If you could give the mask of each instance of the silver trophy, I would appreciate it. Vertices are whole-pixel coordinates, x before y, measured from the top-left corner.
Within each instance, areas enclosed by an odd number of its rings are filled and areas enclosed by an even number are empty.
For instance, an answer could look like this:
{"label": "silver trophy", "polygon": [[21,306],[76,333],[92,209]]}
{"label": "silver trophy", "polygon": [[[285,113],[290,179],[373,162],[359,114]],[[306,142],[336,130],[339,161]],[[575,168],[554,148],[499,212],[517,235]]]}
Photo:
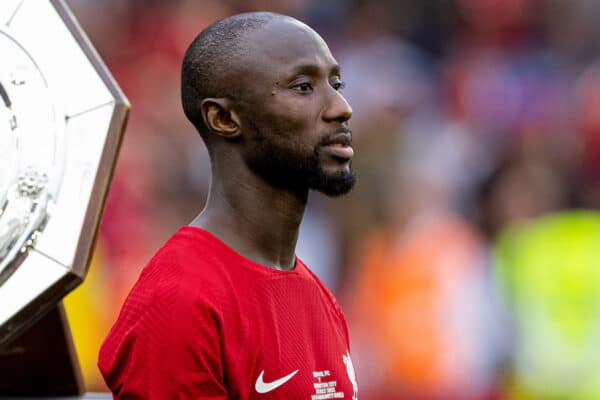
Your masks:
{"label": "silver trophy", "polygon": [[11,343],[58,306],[59,319],[65,320],[59,301],[83,280],[86,274],[101,213],[124,130],[129,108],[128,102],[62,0],[0,0],[0,360],[11,353]]}

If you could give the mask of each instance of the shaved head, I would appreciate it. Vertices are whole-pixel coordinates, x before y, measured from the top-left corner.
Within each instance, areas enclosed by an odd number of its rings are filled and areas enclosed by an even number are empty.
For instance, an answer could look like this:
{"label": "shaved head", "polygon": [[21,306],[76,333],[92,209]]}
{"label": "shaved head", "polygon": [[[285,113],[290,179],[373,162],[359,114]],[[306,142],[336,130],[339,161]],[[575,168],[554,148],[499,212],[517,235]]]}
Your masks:
{"label": "shaved head", "polygon": [[226,97],[237,98],[244,86],[239,82],[232,82],[229,78],[238,75],[238,70],[249,51],[244,39],[247,33],[257,30],[274,20],[294,20],[284,15],[267,12],[254,12],[235,15],[213,23],[201,32],[193,41],[187,50],[183,60],[181,80],[181,94],[184,113],[204,138],[208,130],[204,122],[200,109],[200,102],[207,97],[221,98]]}
{"label": "shaved head", "polygon": [[212,24],[196,37],[185,54],[182,69],[182,99],[184,112],[203,138],[209,152],[213,174],[228,182],[245,169],[273,187],[303,194],[309,189],[319,190],[329,195],[338,195],[348,192],[355,181],[350,166],[353,152],[350,146],[351,134],[348,124],[352,111],[341,92],[343,85],[340,68],[323,38],[309,26],[291,17],[267,12],[234,15]]}

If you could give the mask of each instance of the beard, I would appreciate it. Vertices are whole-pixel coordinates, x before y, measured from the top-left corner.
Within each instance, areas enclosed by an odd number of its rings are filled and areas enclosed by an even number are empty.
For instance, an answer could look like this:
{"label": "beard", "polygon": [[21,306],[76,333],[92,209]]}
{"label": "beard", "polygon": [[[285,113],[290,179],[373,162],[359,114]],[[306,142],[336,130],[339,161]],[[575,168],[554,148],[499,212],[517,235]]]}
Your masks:
{"label": "beard", "polygon": [[[320,162],[319,153],[323,141],[316,144],[311,153],[303,153],[296,147],[289,143],[281,142],[267,138],[256,126],[251,124],[252,129],[250,150],[246,155],[245,160],[249,168],[256,174],[274,187],[300,193],[308,189],[316,190],[328,196],[334,197],[348,193],[354,186],[356,179],[351,169],[338,171],[334,173],[328,173],[322,167]],[[284,137],[274,133],[273,137],[279,138]]]}

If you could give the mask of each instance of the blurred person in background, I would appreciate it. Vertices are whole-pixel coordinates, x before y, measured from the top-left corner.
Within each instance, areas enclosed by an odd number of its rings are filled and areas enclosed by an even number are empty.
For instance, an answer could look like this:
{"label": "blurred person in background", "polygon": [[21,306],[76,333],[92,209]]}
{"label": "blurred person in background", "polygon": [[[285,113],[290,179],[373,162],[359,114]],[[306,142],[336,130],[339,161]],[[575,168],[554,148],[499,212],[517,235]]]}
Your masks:
{"label": "blurred person in background", "polygon": [[573,173],[572,166],[561,161],[566,150],[572,160],[584,161],[581,155],[563,142],[560,147],[547,141],[532,143],[531,139],[515,147],[487,183],[482,192],[481,223],[493,246],[491,254],[498,288],[505,310],[508,343],[507,397],[511,399],[586,399],[600,397],[597,326],[600,319],[600,277],[597,260],[597,250],[600,243],[600,215],[597,211],[583,210],[568,210],[582,204],[579,179]]}
{"label": "blurred person in background", "polygon": [[594,399],[600,397],[600,339],[598,333],[600,322],[600,270],[598,266],[598,247],[600,243],[600,212],[585,210],[567,210],[516,224],[503,231],[496,242],[494,255],[499,286],[508,309],[512,328],[510,368],[508,372],[508,394],[510,399]]}
{"label": "blurred person in background", "polygon": [[509,349],[506,388],[509,399],[586,399],[599,397],[597,324],[600,319],[600,280],[598,276],[597,250],[600,243],[600,230],[598,209],[595,131],[597,89],[599,80],[594,66],[584,69],[573,86],[572,125],[548,126],[539,131],[531,130],[517,140],[482,189],[480,214],[483,229],[493,246],[491,255],[498,289],[506,311]]}
{"label": "blurred person in background", "polygon": [[[419,162],[405,164],[393,190],[388,192],[385,222],[367,233],[356,255],[355,275],[345,294],[349,312],[357,370],[362,379],[361,395],[366,399],[497,399],[498,352],[497,333],[499,327],[491,291],[490,271],[484,262],[485,244],[475,227],[452,208],[454,197],[447,176],[456,172],[447,161],[434,157],[419,157]],[[404,151],[415,154],[423,154],[410,149]]]}

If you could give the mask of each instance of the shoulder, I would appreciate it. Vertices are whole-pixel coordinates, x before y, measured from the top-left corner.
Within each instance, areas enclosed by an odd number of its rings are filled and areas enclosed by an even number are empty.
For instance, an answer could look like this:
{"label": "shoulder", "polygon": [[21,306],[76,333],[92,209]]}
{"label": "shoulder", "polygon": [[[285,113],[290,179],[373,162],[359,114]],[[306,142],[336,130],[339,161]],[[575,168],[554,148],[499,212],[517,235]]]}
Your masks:
{"label": "shoulder", "polygon": [[154,290],[158,296],[172,287],[177,289],[179,293],[188,295],[194,293],[199,296],[208,290],[213,290],[223,286],[223,281],[227,281],[228,263],[226,255],[222,251],[219,245],[211,235],[204,231],[189,227],[183,227],[164,244],[151,259],[138,280],[139,285],[149,284]]}
{"label": "shoulder", "polygon": [[309,279],[314,282],[315,285],[329,303],[341,313],[341,310],[333,294],[325,284],[321,280],[305,263],[298,259],[298,266],[304,270],[308,278]]}
{"label": "shoulder", "polygon": [[141,273],[126,299],[113,330],[123,328],[130,330],[149,323],[168,324],[168,321],[178,316],[192,315],[199,309],[218,309],[215,299],[224,298],[215,292],[224,292],[226,279],[223,275],[225,270],[224,263],[216,253],[214,247],[208,239],[190,230],[182,228],[165,243],[151,259]]}
{"label": "shoulder", "polygon": [[[220,268],[201,255],[209,251],[210,244],[198,238],[194,238],[179,231],[157,252],[144,269],[127,297],[118,317],[102,346],[99,357],[99,365],[110,386],[116,385],[117,377],[121,377],[131,365],[138,365],[140,360],[148,360],[156,356],[158,348],[169,349],[173,354],[178,351],[188,351],[191,355],[193,349],[189,348],[200,336],[208,340],[218,333],[221,322],[220,307],[215,299],[224,297],[212,294],[220,287],[218,275],[209,271]],[[161,351],[163,358],[170,356]],[[152,362],[162,362],[153,358]]]}
{"label": "shoulder", "polygon": [[181,228],[159,249],[151,260],[149,265],[173,264],[182,267],[188,266],[195,267],[201,267],[215,263],[219,263],[222,259],[222,252],[219,245],[213,236],[203,230],[186,226]]}
{"label": "shoulder", "polygon": [[346,337],[348,337],[347,325],[345,317],[342,309],[336,299],[334,295],[320,279],[312,272],[308,266],[298,259],[299,267],[306,271],[307,276],[312,280],[320,293],[325,302],[330,308],[333,312],[338,320],[339,323],[343,328]]}

